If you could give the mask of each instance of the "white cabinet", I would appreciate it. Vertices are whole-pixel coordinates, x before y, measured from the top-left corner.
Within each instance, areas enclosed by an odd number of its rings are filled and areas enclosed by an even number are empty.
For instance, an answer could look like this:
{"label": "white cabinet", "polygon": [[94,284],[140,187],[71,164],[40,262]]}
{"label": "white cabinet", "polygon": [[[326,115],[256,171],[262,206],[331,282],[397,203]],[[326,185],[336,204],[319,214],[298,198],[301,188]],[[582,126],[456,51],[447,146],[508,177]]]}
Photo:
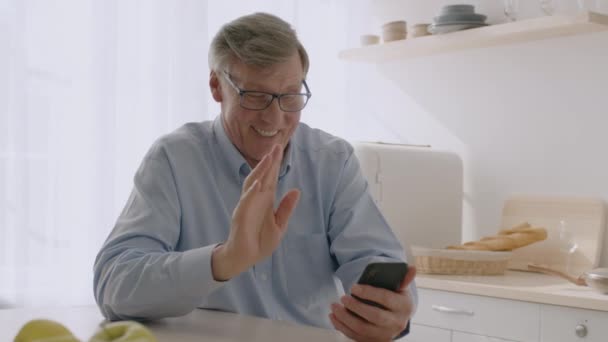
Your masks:
{"label": "white cabinet", "polygon": [[428,289],[419,289],[419,306],[412,322],[419,324],[485,336],[490,336],[507,340],[526,342],[539,342],[540,304],[509,300]]}
{"label": "white cabinet", "polygon": [[419,306],[414,317],[410,335],[401,341],[416,342],[579,342],[604,342],[608,340],[608,311],[600,311],[506,299],[438,290],[419,288]]}
{"label": "white cabinet", "polygon": [[516,342],[514,341],[490,337],[465,333],[459,332],[454,332],[452,336],[452,338],[451,342]]}
{"label": "white cabinet", "polygon": [[451,334],[450,330],[422,325],[416,324],[412,324],[409,335],[397,341],[410,342],[451,342]]}
{"label": "white cabinet", "polygon": [[578,341],[585,342],[605,342],[608,338],[608,312],[570,308],[551,305],[542,305],[541,310],[541,342],[574,342]]}

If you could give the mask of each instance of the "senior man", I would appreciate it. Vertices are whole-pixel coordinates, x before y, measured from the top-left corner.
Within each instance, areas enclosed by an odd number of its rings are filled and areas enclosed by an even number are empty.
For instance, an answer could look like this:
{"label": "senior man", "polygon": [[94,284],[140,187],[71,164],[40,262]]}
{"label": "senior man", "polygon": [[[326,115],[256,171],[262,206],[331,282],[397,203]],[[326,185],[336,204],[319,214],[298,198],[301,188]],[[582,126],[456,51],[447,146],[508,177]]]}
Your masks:
{"label": "senior man", "polygon": [[[95,297],[103,314],[110,319],[153,319],[186,314],[197,308],[216,309],[337,329],[354,340],[388,341],[406,333],[416,300],[414,279],[415,269],[411,267],[398,292],[355,284],[366,265],[372,262],[404,260],[404,251],[370,196],[352,147],[346,141],[300,123],[301,112],[312,95],[306,77],[309,66],[308,55],[289,24],[274,15],[257,13],[239,18],[223,26],[212,41],[209,54],[211,95],[221,106],[221,114],[213,121],[187,124],[155,142],[143,160],[134,178],[134,188],[113,230],[96,258],[94,270]],[[384,308],[363,304],[350,294],[379,303]]]}

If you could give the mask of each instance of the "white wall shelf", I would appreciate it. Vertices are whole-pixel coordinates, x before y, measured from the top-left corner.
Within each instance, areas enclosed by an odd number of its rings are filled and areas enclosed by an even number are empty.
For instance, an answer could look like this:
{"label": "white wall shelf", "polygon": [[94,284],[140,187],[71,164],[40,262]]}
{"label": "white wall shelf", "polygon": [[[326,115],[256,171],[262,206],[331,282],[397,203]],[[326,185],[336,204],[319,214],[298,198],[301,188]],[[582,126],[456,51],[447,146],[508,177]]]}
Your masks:
{"label": "white wall shelf", "polygon": [[468,49],[474,49],[560,37],[593,32],[608,31],[608,15],[591,12],[582,12],[576,15],[564,16],[547,16],[488,26],[440,35],[427,36],[344,50],[338,54],[341,59],[349,61],[373,63],[386,62]]}

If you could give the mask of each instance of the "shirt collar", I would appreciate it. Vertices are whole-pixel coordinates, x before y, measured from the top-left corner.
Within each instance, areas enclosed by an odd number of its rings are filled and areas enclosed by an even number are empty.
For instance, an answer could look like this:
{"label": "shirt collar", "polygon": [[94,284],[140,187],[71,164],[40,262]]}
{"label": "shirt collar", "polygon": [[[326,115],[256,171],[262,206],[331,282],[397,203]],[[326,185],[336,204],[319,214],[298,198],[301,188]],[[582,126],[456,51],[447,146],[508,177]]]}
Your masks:
{"label": "shirt collar", "polygon": [[[222,120],[222,115],[220,114],[214,119],[213,126],[213,130],[216,136],[221,154],[225,157],[228,167],[234,178],[237,182],[241,183],[247,175],[251,172],[251,168],[238,149],[237,149],[229,138],[224,128]],[[279,179],[281,179],[290,171],[293,159],[294,148],[293,148],[291,140],[284,155],[279,173]]]}

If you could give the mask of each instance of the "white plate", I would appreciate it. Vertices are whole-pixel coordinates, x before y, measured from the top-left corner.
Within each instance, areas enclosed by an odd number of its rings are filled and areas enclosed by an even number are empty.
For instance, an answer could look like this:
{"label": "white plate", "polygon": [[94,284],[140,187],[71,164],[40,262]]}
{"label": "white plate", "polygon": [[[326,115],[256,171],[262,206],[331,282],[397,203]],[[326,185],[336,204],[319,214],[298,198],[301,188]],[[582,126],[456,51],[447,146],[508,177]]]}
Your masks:
{"label": "white plate", "polygon": [[488,25],[484,22],[476,21],[452,21],[448,22],[441,22],[439,23],[435,22],[430,25],[439,26],[460,25],[471,25],[484,26]]}
{"label": "white plate", "polygon": [[442,34],[474,28],[482,27],[484,26],[488,26],[485,24],[454,24],[450,25],[429,25],[427,31],[435,35],[438,34]]}
{"label": "white plate", "polygon": [[452,14],[442,15],[434,17],[434,22],[438,24],[448,23],[461,22],[469,22],[484,23],[487,17],[487,16],[480,14],[472,13],[470,14]]}

